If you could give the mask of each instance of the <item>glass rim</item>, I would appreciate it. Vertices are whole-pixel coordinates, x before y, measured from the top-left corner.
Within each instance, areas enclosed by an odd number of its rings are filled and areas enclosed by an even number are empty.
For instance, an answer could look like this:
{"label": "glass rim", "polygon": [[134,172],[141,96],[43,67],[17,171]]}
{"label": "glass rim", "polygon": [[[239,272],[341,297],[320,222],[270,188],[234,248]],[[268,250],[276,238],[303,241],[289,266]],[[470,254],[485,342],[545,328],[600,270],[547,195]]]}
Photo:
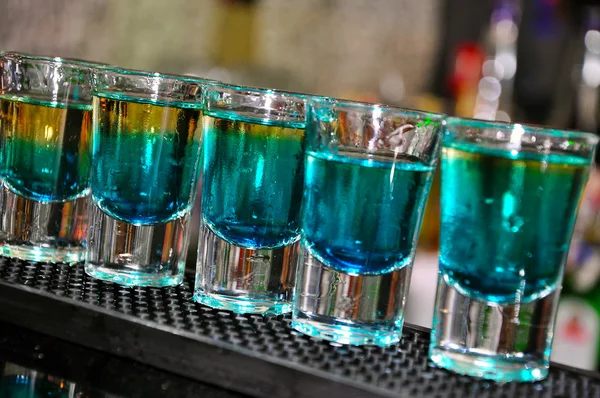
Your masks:
{"label": "glass rim", "polygon": [[595,145],[600,141],[600,137],[593,133],[567,129],[558,129],[551,127],[540,126],[523,123],[515,123],[499,121],[494,121],[482,119],[464,118],[454,116],[446,119],[446,125],[447,129],[452,126],[459,126],[470,127],[478,129],[491,128],[509,131],[518,126],[523,129],[524,133],[546,136],[550,138],[558,138],[573,139],[585,142],[590,145]]}
{"label": "glass rim", "polygon": [[166,73],[124,68],[112,65],[110,65],[94,73],[95,75],[104,74],[122,75],[135,78],[135,77],[148,78],[158,78],[162,80],[170,80],[187,82],[192,83],[198,83],[206,85],[216,81],[211,79],[187,75],[170,74]]}
{"label": "glass rim", "polygon": [[311,107],[320,106],[332,108],[336,107],[350,109],[360,112],[371,112],[375,109],[380,109],[388,113],[395,113],[404,115],[418,119],[429,118],[435,119],[436,121],[445,122],[447,119],[447,115],[440,113],[390,105],[385,104],[343,99],[332,97],[324,97],[318,96],[308,100],[308,106]]}
{"label": "glass rim", "polygon": [[241,95],[255,94],[264,95],[272,94],[292,98],[297,98],[300,100],[306,101],[312,98],[329,98],[327,97],[315,94],[268,88],[264,87],[250,86],[223,82],[214,80],[206,84],[206,92],[217,91],[210,88],[214,87],[237,91]]}
{"label": "glass rim", "polygon": [[[139,70],[116,67],[110,67],[92,71],[91,88],[92,97],[98,97],[129,101],[153,105],[200,109],[204,107],[202,100],[207,80],[197,77]],[[123,86],[116,81],[120,78],[128,82],[135,82],[135,88]],[[186,93],[168,89],[162,85],[170,86],[179,85]],[[105,82],[104,78],[110,79]],[[141,80],[143,84],[138,84]]]}
{"label": "glass rim", "polygon": [[[213,81],[208,83],[204,86],[203,102],[205,115],[229,118],[242,119],[249,122],[283,127],[306,128],[307,117],[306,119],[307,104],[309,99],[316,96],[312,94],[288,91],[284,90],[257,87]],[[232,104],[224,98],[231,98]]]}
{"label": "glass rim", "polygon": [[15,51],[0,51],[0,58],[7,58],[21,60],[30,60],[38,63],[55,64],[58,66],[75,67],[85,67],[93,69],[106,69],[114,66],[115,65],[96,61],[90,61],[82,59],[54,56],[49,56],[32,54]]}

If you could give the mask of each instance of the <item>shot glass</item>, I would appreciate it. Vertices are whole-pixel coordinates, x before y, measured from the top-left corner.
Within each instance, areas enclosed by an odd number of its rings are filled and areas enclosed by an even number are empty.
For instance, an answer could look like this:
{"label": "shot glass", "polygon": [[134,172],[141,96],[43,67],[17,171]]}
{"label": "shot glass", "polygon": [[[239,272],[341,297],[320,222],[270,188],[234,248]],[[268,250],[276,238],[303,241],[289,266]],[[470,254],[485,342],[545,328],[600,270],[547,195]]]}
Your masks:
{"label": "shot glass", "polygon": [[547,376],[556,311],[564,269],[581,192],[587,180],[598,138],[590,134],[544,129],[515,124],[453,118],[448,120],[443,143],[441,166],[441,227],[438,284],[429,356],[434,363],[453,372],[504,382],[541,380]]}
{"label": "shot glass", "polygon": [[292,326],[299,331],[312,336],[344,344],[360,345],[367,344],[386,346],[400,341],[404,315],[404,308],[420,226],[438,157],[444,118],[440,115],[378,105],[335,100],[311,100],[308,114],[302,228],[302,257],[298,269],[293,311]]}
{"label": "shot glass", "polygon": [[83,260],[90,175],[91,153],[90,149],[92,112],[91,75],[94,70],[105,65],[59,58],[42,57],[11,52],[2,52],[0,57],[0,176],[3,186],[0,195],[0,250],[3,255],[24,260],[74,263]]}
{"label": "shot glass", "polygon": [[190,215],[196,189],[200,148],[203,80],[155,73],[117,69],[106,69],[93,75],[93,136],[91,197],[85,271],[93,277],[129,286],[172,286],[182,282],[187,251]]}
{"label": "shot glass", "polygon": [[243,313],[279,314],[290,311],[299,250],[300,227],[299,222],[302,194],[305,117],[305,96],[288,92],[212,83],[206,90],[203,123],[202,212],[194,299],[209,306]]}

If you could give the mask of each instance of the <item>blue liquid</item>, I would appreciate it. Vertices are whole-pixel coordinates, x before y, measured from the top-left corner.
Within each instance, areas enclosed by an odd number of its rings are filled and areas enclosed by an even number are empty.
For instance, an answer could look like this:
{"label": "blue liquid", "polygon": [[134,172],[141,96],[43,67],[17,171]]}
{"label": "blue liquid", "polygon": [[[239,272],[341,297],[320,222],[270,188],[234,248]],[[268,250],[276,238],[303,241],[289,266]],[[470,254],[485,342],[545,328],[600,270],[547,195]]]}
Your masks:
{"label": "blue liquid", "polygon": [[409,264],[412,260],[417,241],[420,224],[433,174],[433,168],[407,159],[400,159],[394,164],[390,161],[371,160],[366,158],[332,155],[308,152],[306,159],[306,173],[303,216],[303,236],[310,253],[326,265],[344,273],[355,275],[376,275],[399,269]]}
{"label": "blue liquid", "polygon": [[456,144],[443,150],[442,168],[441,244],[440,269],[447,283],[469,297],[501,304],[531,301],[547,295],[554,290],[560,281],[568,250],[580,194],[589,175],[588,159],[562,154],[541,155],[530,152],[519,152],[514,154],[507,150],[483,148],[468,144]]}
{"label": "blue liquid", "polygon": [[94,141],[92,175],[92,197],[100,209],[112,217],[136,225],[144,225],[167,222],[180,217],[190,209],[195,188],[199,154],[199,134],[196,129],[201,110],[175,107],[162,104],[125,101],[120,98],[94,97],[95,116],[94,121]]}
{"label": "blue liquid", "polygon": [[91,106],[87,105],[69,106],[32,100],[20,101],[0,97],[0,134],[2,153],[0,157],[0,174],[5,184],[15,193],[26,198],[42,202],[61,202],[75,199],[86,194],[89,187],[90,167],[91,160],[89,142],[91,134]]}
{"label": "blue liquid", "polygon": [[277,125],[264,125],[242,120],[231,120],[217,116],[205,115],[203,119],[203,201],[202,208],[204,221],[213,232],[230,243],[246,248],[273,248],[285,246],[298,240],[299,234],[299,216],[302,194],[304,129]]}

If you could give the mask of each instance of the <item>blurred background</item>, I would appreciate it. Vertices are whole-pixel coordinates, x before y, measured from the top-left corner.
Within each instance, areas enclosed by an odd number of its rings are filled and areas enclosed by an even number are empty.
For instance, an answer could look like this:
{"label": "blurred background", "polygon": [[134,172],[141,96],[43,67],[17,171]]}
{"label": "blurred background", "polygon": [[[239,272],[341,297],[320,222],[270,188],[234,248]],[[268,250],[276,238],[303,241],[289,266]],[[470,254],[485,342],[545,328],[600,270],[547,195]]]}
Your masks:
{"label": "blurred background", "polygon": [[[596,0],[179,0],[0,0],[0,49],[101,61],[130,68],[181,74],[191,74],[234,83],[261,86],[418,108],[461,116],[540,124],[599,133],[600,113],[600,2]],[[584,197],[570,255],[555,333],[553,360],[588,369],[598,369],[600,354],[600,173],[593,173]],[[406,318],[408,322],[430,327],[437,276],[437,251],[439,227],[439,181],[436,177],[429,200],[413,274]],[[195,263],[195,247],[191,248],[189,266]]]}

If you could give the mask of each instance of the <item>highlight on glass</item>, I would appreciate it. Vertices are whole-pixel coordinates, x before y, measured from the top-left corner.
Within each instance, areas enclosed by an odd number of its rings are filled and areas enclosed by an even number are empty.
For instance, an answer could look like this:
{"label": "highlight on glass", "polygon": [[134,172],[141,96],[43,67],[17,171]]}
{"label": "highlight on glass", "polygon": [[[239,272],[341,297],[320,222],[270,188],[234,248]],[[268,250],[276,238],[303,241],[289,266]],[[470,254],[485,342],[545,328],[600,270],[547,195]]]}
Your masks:
{"label": "highlight on glass", "polygon": [[201,117],[203,80],[193,78],[119,69],[106,69],[93,75],[93,138],[90,219],[85,270],[91,276],[125,285],[164,286],[176,285],[182,282],[188,244],[189,220],[196,189],[200,148],[201,129],[199,122]]}
{"label": "highlight on glass", "polygon": [[300,94],[223,84],[210,84],[206,89],[203,128],[202,211],[195,293],[194,298],[203,304],[242,313],[280,314],[290,311],[299,247],[300,227],[299,223],[302,194],[305,116],[305,96]]}
{"label": "highlight on glass", "polygon": [[540,380],[547,377],[555,317],[564,268],[581,193],[587,180],[598,138],[591,134],[543,129],[521,125],[454,118],[448,120],[442,153],[440,268],[429,357],[438,365],[459,373],[503,382]]}
{"label": "highlight on glass", "polygon": [[0,157],[0,175],[3,185],[0,195],[0,243],[3,255],[24,260],[74,263],[83,260],[85,233],[87,222],[86,210],[89,190],[91,157],[90,150],[92,111],[91,76],[93,71],[105,65],[60,58],[43,57],[3,51],[0,55],[0,140],[3,153]]}
{"label": "highlight on glass", "polygon": [[421,221],[438,157],[444,119],[441,115],[378,105],[336,100],[316,99],[309,102],[302,221],[302,258],[298,267],[292,326],[305,334],[345,344],[371,344],[385,346],[400,341],[404,317],[404,308]]}

